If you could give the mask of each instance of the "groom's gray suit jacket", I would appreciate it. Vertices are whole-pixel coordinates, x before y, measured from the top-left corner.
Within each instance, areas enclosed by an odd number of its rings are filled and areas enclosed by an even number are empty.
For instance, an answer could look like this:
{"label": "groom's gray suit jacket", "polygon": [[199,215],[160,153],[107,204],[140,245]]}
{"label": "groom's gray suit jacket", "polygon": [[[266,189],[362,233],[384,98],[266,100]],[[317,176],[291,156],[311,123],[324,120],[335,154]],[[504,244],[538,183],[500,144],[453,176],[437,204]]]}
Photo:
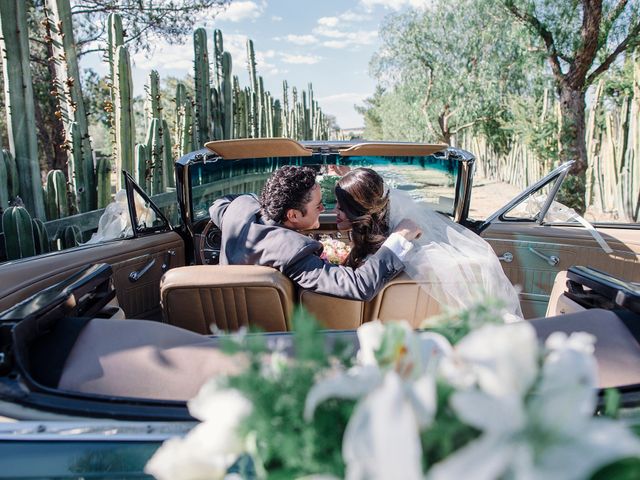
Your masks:
{"label": "groom's gray suit jacket", "polygon": [[361,266],[355,269],[328,263],[319,257],[323,249],[322,243],[262,217],[258,200],[254,195],[241,195],[236,197],[224,197],[215,201],[210,210],[211,219],[222,231],[220,265],[255,265],[268,266],[278,269],[300,287],[322,293],[357,300],[369,300],[375,296],[384,284],[405,268],[402,262],[390,249],[383,246]]}

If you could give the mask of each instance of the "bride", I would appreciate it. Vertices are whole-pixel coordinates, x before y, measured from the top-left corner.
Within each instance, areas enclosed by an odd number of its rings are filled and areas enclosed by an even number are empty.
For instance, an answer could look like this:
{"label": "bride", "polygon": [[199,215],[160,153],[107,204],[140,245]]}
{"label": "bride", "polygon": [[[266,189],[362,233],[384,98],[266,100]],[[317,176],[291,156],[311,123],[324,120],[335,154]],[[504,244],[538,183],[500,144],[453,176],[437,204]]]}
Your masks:
{"label": "bride", "polygon": [[387,189],[381,176],[370,168],[357,168],[344,175],[335,186],[337,226],[341,230],[352,229],[352,248],[345,262],[346,266],[357,267],[379,249],[389,233],[402,218],[410,218],[422,228],[423,235],[413,242],[416,246],[405,261],[407,274],[419,283],[441,306],[453,308],[469,307],[473,303],[486,297],[496,298],[504,302],[506,312],[522,319],[522,314],[516,290],[506,277],[497,257],[489,244],[479,236],[445,216],[414,200],[405,192]]}

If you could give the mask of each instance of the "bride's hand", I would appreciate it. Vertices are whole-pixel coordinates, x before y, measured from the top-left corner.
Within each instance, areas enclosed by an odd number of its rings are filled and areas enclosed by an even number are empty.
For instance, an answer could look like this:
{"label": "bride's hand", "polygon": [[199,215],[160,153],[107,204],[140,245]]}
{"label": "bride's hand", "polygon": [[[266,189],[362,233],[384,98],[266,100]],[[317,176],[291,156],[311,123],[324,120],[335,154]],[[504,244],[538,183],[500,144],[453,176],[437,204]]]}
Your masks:
{"label": "bride's hand", "polygon": [[420,237],[422,233],[422,229],[413,221],[405,218],[396,226],[393,233],[398,233],[403,236],[406,240],[411,241]]}

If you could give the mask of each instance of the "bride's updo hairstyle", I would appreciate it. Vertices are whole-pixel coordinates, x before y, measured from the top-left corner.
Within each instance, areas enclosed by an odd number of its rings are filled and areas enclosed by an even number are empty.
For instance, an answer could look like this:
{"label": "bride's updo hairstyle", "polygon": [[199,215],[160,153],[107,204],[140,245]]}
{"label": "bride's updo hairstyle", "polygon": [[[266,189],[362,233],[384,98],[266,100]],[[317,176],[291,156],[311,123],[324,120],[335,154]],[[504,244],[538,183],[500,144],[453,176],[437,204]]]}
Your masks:
{"label": "bride's updo hairstyle", "polygon": [[385,192],[384,182],[381,176],[373,170],[368,168],[358,168],[349,172],[340,179],[335,188],[335,194],[340,207],[352,224],[352,249],[345,263],[348,266],[355,268],[362,264],[368,255],[375,253],[385,241],[389,232],[389,205],[388,192]]}

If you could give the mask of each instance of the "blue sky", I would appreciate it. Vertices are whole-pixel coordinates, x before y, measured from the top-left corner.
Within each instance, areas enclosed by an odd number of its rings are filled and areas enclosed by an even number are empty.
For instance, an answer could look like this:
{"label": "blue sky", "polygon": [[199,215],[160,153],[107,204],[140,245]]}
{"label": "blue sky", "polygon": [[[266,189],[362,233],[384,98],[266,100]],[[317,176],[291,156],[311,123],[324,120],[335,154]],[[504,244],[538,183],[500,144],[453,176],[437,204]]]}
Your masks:
{"label": "blue sky", "polygon": [[[246,38],[252,38],[256,52],[258,73],[264,77],[265,87],[279,99],[282,95],[282,81],[286,79],[291,87],[306,88],[309,82],[313,83],[315,97],[324,111],[337,117],[338,124],[343,128],[355,128],[363,126],[363,118],[354,111],[353,104],[359,104],[374,92],[375,82],[369,75],[369,60],[379,46],[378,28],[385,15],[406,8],[421,8],[428,0],[242,0],[232,2],[225,12],[213,18],[204,16],[194,21],[194,28],[202,26],[207,28],[211,53],[213,27],[223,31],[225,49],[233,55],[233,73],[239,75],[242,86],[248,83],[246,68]],[[166,45],[159,41],[150,56],[140,53],[133,56],[135,94],[142,94],[149,71],[153,68],[159,71],[161,77],[169,75],[180,78],[192,72],[193,44],[190,35],[183,45]],[[97,55],[86,60],[82,64],[95,68],[101,74],[106,74],[106,64]]]}

